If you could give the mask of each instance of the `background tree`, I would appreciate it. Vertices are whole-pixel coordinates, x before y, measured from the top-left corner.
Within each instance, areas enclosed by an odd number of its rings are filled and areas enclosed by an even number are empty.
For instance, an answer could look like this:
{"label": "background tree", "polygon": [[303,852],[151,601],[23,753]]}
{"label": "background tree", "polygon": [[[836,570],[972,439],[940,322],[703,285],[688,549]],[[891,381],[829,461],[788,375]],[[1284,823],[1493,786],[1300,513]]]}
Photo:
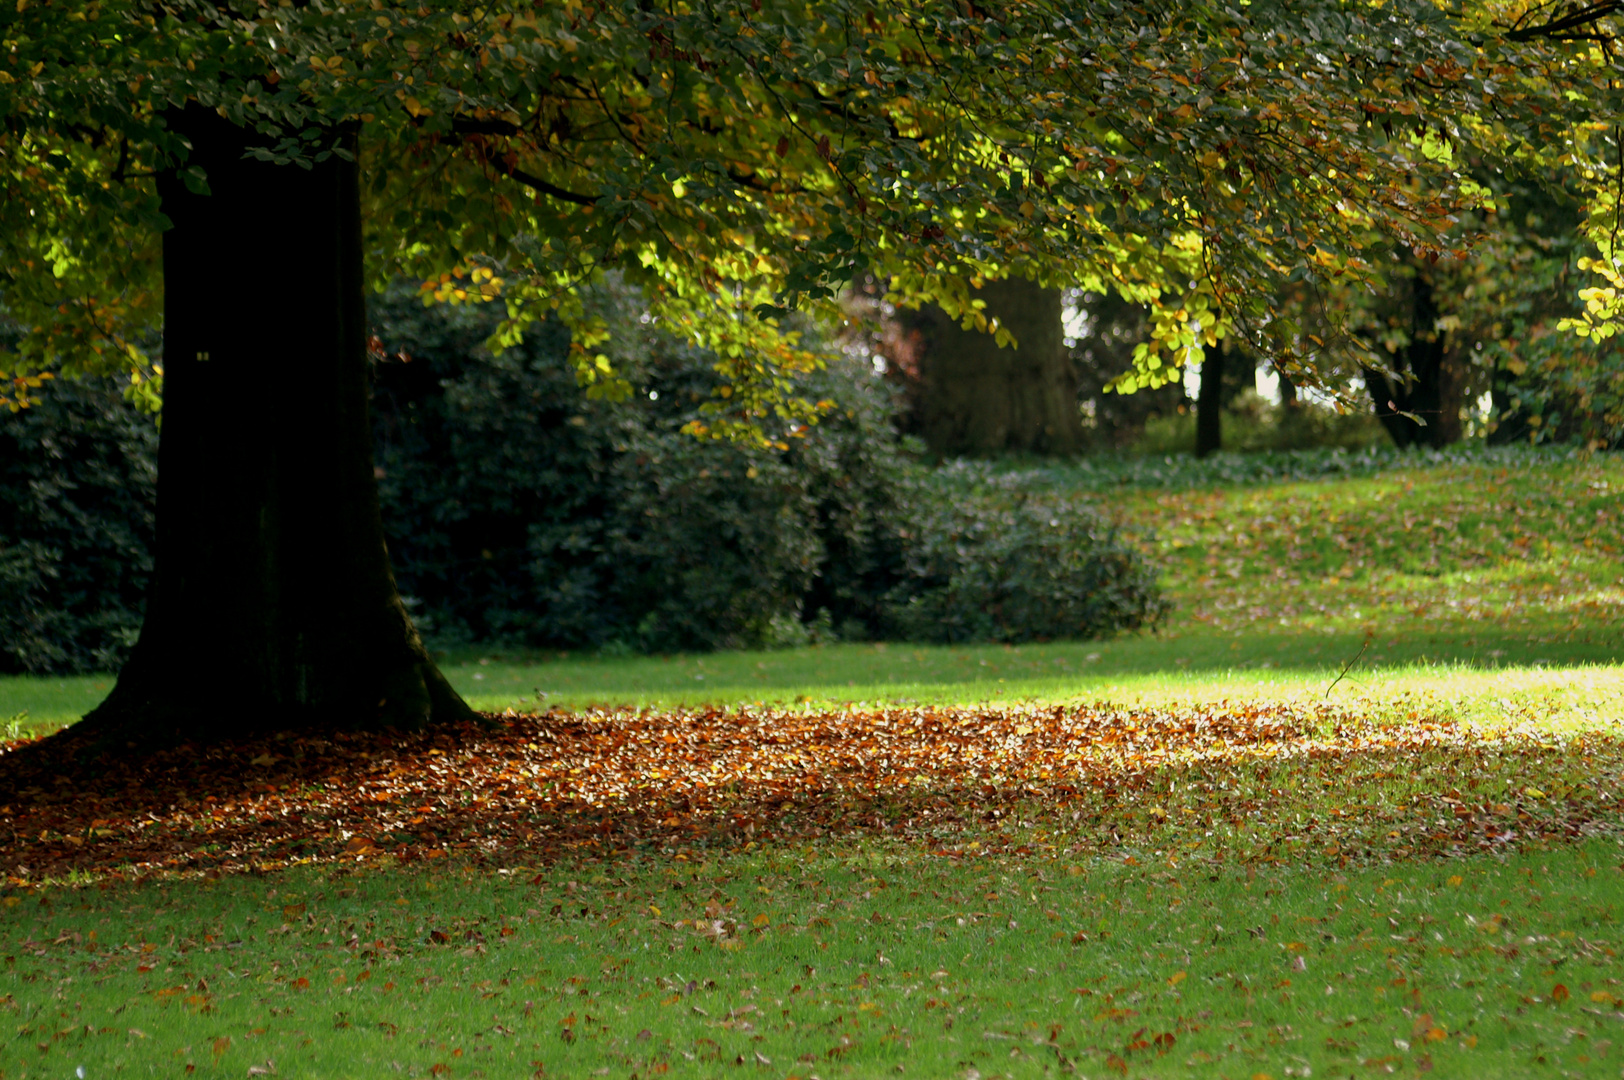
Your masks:
{"label": "background tree", "polygon": [[912,424],[934,456],[985,455],[1011,451],[1044,454],[1072,454],[1084,447],[1075,368],[1065,347],[1061,289],[1044,287],[1023,277],[988,282],[973,295],[985,305],[980,314],[1012,333],[1018,345],[1005,348],[995,335],[964,324],[934,304],[901,315],[900,344],[908,355],[900,361],[916,372]]}
{"label": "background tree", "polygon": [[1452,342],[1439,302],[1433,269],[1406,259],[1406,273],[1398,278],[1396,312],[1387,312],[1381,335],[1388,339],[1393,362],[1388,368],[1365,367],[1365,383],[1375,413],[1398,448],[1424,444],[1437,449],[1460,440],[1462,433],[1461,414],[1468,373]]}
{"label": "background tree", "polygon": [[[618,265],[667,328],[717,350],[723,385],[696,433],[781,441],[822,407],[784,392],[782,374],[816,362],[773,323],[795,306],[832,306],[845,282],[871,271],[908,305],[933,302],[981,327],[970,289],[1010,275],[1110,288],[1159,306],[1137,378],[1156,385],[1217,329],[1210,311],[1281,341],[1264,302],[1285,275],[1358,280],[1378,276],[1361,249],[1372,230],[1426,251],[1445,249],[1456,213],[1479,197],[1447,150],[1465,139],[1503,147],[1558,145],[1610,84],[1554,85],[1568,58],[1524,79],[1475,9],[1464,22],[1421,0],[1356,10],[1337,3],[1023,5],[990,11],[938,0],[884,13],[851,1],[806,7],[763,0],[669,10],[568,2],[543,6],[264,5],[248,0],[64,0],[0,12],[0,239],[6,301],[30,330],[6,365],[12,377],[113,367],[157,373],[135,330],[162,317],[164,340],[156,576],[140,643],[95,721],[112,727],[224,733],[213,699],[238,701],[228,724],[421,724],[469,715],[426,656],[396,595],[378,523],[365,402],[364,283],[409,273],[446,301],[504,300],[508,341],[550,309],[573,321],[577,376],[603,394],[625,393],[579,300],[578,285]],[[234,267],[251,269],[258,289],[232,289]]]}
{"label": "background tree", "polygon": [[1149,337],[1149,323],[1145,306],[1128,301],[1116,293],[1078,290],[1074,295],[1074,323],[1067,328],[1076,335],[1070,342],[1071,356],[1078,381],[1083,426],[1093,449],[1126,451],[1142,436],[1151,418],[1180,414],[1191,404],[1186,398],[1183,379],[1174,380],[1154,390],[1140,389],[1128,395],[1108,389],[1123,372],[1132,369],[1135,349]]}

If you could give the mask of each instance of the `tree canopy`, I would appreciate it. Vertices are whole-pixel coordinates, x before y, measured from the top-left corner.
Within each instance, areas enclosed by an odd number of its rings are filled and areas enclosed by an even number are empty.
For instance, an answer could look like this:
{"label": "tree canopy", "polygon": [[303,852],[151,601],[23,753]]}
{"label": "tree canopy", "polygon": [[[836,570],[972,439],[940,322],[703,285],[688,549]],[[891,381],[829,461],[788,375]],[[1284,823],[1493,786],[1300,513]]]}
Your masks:
{"label": "tree canopy", "polygon": [[[161,215],[154,176],[176,166],[199,192],[210,182],[176,128],[177,109],[199,105],[258,135],[254,155],[296,168],[359,149],[370,276],[377,282],[408,274],[438,300],[505,302],[508,337],[553,308],[574,323],[577,374],[610,395],[624,391],[579,300],[578,286],[613,267],[644,291],[653,317],[717,350],[726,377],[705,430],[792,430],[819,410],[787,393],[783,374],[816,362],[781,325],[790,309],[833,305],[840,287],[859,272],[880,275],[904,304],[932,300],[985,328],[967,284],[1012,273],[1117,292],[1155,305],[1154,333],[1127,382],[1156,385],[1189,349],[1232,326],[1274,350],[1300,382],[1330,377],[1292,323],[1269,310],[1282,285],[1377,281],[1373,236],[1433,259],[1461,254],[1472,242],[1460,219],[1489,196],[1460,166],[1462,146],[1498,163],[1575,164],[1600,184],[1615,151],[1616,90],[1607,42],[1518,32],[1542,18],[1525,5],[1256,0],[1246,4],[1041,0],[993,5],[937,0],[884,11],[862,0],[641,4],[346,0],[20,0],[0,13],[0,293],[30,332],[5,364],[14,404],[40,372],[127,368],[147,388],[156,372],[141,335],[158,318]],[[293,305],[300,283],[277,282]]]}

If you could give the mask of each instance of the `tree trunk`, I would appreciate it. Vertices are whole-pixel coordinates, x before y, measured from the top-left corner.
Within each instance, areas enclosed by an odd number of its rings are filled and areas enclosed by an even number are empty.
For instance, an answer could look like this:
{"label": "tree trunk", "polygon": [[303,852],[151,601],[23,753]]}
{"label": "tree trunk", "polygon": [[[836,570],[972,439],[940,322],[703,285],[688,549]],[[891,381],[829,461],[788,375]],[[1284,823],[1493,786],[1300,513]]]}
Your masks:
{"label": "tree trunk", "polygon": [[1449,350],[1446,333],[1437,329],[1438,310],[1430,277],[1419,268],[1412,280],[1410,341],[1395,363],[1395,378],[1373,368],[1365,368],[1365,381],[1377,416],[1398,448],[1424,444],[1438,449],[1458,441],[1463,436],[1460,416],[1465,384],[1465,368]]}
{"label": "tree trunk", "polygon": [[1221,412],[1223,401],[1224,345],[1221,341],[1218,345],[1205,349],[1200,374],[1200,381],[1196,409],[1195,453],[1197,457],[1205,457],[1221,449]]}
{"label": "tree trunk", "polygon": [[917,428],[930,450],[940,456],[981,455],[1020,451],[1059,455],[1080,452],[1085,441],[1079,409],[1077,378],[1064,343],[1060,289],[1045,289],[1024,278],[988,282],[976,295],[986,301],[986,315],[995,316],[1016,335],[1018,348],[999,348],[992,334],[962,328],[939,308],[929,307],[907,317],[905,329],[918,368]]}
{"label": "tree trunk", "polygon": [[[207,111],[191,108],[170,118],[194,147],[188,165],[204,169],[210,194],[191,192],[174,171],[159,177],[159,194],[172,228],[164,234],[165,380],[159,455],[155,573],[139,640],[110,697],[86,719],[93,727],[145,735],[225,738],[262,730],[301,727],[413,727],[474,717],[428,656],[399,599],[383,539],[372,460],[357,167],[335,156],[308,169],[244,159],[250,134]],[[353,152],[354,134],[333,133]]]}
{"label": "tree trunk", "polygon": [[1298,408],[1300,404],[1297,387],[1288,374],[1275,367],[1274,369],[1278,382],[1278,389],[1282,408],[1289,411]]}

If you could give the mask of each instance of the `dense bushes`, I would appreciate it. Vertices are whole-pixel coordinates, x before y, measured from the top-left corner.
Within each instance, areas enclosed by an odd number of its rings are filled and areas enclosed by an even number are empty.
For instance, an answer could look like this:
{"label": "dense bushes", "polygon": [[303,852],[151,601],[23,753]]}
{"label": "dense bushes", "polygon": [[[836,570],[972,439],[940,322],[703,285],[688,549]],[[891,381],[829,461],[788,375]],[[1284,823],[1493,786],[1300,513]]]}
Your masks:
{"label": "dense bushes", "polygon": [[[373,303],[376,461],[387,539],[399,584],[428,638],[443,646],[477,643],[663,652],[891,637],[950,642],[1096,635],[1153,622],[1163,607],[1143,560],[1091,511],[1054,495],[1028,497],[992,483],[968,490],[914,464],[895,435],[888,391],[867,366],[834,359],[800,388],[809,398],[839,403],[808,438],[787,438],[787,452],[697,440],[678,431],[717,385],[707,357],[648,328],[625,297],[600,297],[615,334],[617,361],[638,391],[626,402],[591,400],[577,387],[565,361],[567,337],[545,324],[499,356],[484,348],[495,314],[480,307],[424,307],[405,289]],[[38,672],[112,667],[133,639],[149,559],[156,432],[110,386],[52,385],[45,404],[0,421],[5,450],[0,528],[0,669]]]}
{"label": "dense bushes", "polygon": [[920,541],[911,552],[909,577],[897,587],[887,620],[897,636],[922,642],[1019,641],[1052,637],[1092,637],[1156,622],[1166,610],[1149,567],[1094,511],[1067,498],[1017,498],[1012,501],[990,500],[975,504],[940,499],[927,502],[918,522]]}
{"label": "dense bushes", "polygon": [[111,669],[122,662],[137,633],[151,560],[157,433],[152,417],[138,413],[111,381],[62,382],[48,383],[38,404],[0,419],[0,672],[64,672]]}
{"label": "dense bushes", "polygon": [[906,637],[917,640],[1000,640],[1097,635],[1154,621],[1163,608],[1143,560],[1090,510],[1054,498],[1023,503],[1017,491],[966,493],[935,481],[907,458],[894,433],[888,391],[869,369],[835,359],[800,388],[808,397],[841,403],[806,439],[790,439],[788,452],[693,440],[678,430],[716,385],[707,358],[646,328],[624,307],[604,298],[636,395],[622,403],[588,400],[565,371],[563,337],[546,330],[496,357],[479,346],[490,325],[480,309],[425,309],[403,293],[374,306],[381,360],[375,396],[385,515],[400,582],[430,634],[444,643],[490,641],[642,652],[789,645],[830,638]]}
{"label": "dense bushes", "polygon": [[375,401],[386,528],[400,583],[430,634],[443,643],[488,640],[654,652],[803,642],[820,607],[852,631],[877,629],[880,594],[893,583],[903,558],[893,495],[904,466],[894,452],[882,390],[826,373],[814,377],[807,391],[840,399],[845,409],[786,453],[695,440],[677,430],[715,383],[706,359],[620,316],[620,363],[639,390],[629,402],[592,401],[578,390],[563,361],[566,339],[547,328],[496,357],[479,346],[491,327],[480,309],[425,309],[406,296],[391,296],[374,308],[381,349]]}

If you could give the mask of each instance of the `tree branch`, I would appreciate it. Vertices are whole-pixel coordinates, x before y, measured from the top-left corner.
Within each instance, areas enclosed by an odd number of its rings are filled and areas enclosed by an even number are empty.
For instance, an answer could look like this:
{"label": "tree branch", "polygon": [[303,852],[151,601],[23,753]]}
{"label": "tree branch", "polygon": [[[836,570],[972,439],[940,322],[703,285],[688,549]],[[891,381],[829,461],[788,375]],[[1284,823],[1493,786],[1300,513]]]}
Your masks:
{"label": "tree branch", "polygon": [[580,194],[557,186],[544,179],[519,168],[500,165],[504,174],[514,180],[541,193],[563,201],[586,207],[593,207],[599,201],[599,197]]}
{"label": "tree branch", "polygon": [[1511,29],[1506,36],[1509,41],[1524,42],[1541,37],[1563,40],[1580,39],[1605,40],[1609,37],[1592,29],[1595,23],[1604,17],[1624,11],[1624,3],[1619,0],[1600,0],[1577,10],[1571,8],[1561,16],[1541,24]]}

